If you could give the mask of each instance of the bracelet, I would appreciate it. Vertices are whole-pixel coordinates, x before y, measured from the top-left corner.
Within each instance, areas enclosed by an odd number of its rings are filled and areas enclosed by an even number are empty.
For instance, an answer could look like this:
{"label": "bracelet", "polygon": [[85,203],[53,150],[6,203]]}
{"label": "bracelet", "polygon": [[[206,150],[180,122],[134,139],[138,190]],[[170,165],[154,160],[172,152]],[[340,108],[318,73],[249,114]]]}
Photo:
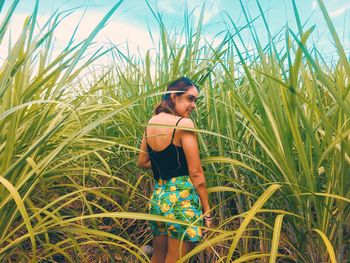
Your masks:
{"label": "bracelet", "polygon": [[213,220],[212,219],[212,217],[210,216],[205,215],[203,216],[204,220],[209,221]]}

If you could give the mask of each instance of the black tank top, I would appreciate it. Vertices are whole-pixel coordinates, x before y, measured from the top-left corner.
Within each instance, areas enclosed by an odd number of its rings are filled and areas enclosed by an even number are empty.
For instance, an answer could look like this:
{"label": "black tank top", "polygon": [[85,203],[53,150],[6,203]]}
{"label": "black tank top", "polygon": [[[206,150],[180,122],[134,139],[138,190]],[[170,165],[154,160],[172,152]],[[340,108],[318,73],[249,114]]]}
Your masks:
{"label": "black tank top", "polygon": [[[173,141],[176,129],[176,127],[173,132],[171,141],[169,145],[165,149],[161,151],[154,151],[149,145],[147,141],[147,127],[146,130],[146,136],[147,148],[148,152],[151,162],[152,169],[155,180],[161,179],[165,180],[169,180],[172,178],[185,175],[189,175],[188,167],[186,158],[182,147],[174,145]],[[176,126],[177,126],[179,122],[182,118],[177,121]]]}

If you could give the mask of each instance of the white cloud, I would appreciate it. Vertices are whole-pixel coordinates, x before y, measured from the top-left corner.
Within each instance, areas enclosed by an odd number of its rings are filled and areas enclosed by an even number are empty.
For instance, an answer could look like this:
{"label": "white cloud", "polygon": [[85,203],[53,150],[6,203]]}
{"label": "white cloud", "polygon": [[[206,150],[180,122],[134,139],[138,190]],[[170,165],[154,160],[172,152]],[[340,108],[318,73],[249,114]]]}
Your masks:
{"label": "white cloud", "polygon": [[350,3],[347,4],[335,10],[329,12],[329,15],[332,17],[337,17],[341,15],[345,12],[350,8]]}
{"label": "white cloud", "polygon": [[[102,29],[100,31],[94,39],[93,42],[98,42],[97,46],[113,44],[124,50],[128,47],[131,54],[137,54],[139,51],[144,53],[149,49],[153,48],[153,44],[149,35],[148,30],[142,26],[130,23],[131,22],[122,21],[116,17],[109,21],[106,26]],[[54,34],[55,42],[55,49],[52,51],[54,56],[67,45],[83,13],[81,12],[77,12],[65,18],[57,28]],[[75,44],[87,38],[103,17],[105,13],[99,13],[95,11],[87,11],[81,22],[75,36]],[[12,21],[10,26],[11,30],[7,30],[7,33],[0,47],[0,58],[2,61],[6,57],[8,50],[9,33],[11,32],[12,46],[21,33],[24,20],[29,15],[23,14],[13,14]],[[47,21],[49,17],[47,14],[38,19],[38,24],[42,26]],[[157,33],[152,36],[157,40],[158,38]],[[0,21],[2,20],[3,16],[0,16]]]}

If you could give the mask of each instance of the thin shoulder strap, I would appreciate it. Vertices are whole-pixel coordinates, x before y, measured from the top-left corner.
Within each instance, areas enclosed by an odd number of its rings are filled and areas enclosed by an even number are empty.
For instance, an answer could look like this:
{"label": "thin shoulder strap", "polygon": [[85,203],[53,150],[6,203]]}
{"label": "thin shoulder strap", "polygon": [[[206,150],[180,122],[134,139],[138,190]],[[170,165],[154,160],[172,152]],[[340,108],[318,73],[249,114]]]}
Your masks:
{"label": "thin shoulder strap", "polygon": [[[175,134],[176,129],[175,127],[172,135],[171,143],[173,143],[174,136]],[[175,126],[177,126],[181,119],[183,119],[183,117],[181,117],[177,122]]]}

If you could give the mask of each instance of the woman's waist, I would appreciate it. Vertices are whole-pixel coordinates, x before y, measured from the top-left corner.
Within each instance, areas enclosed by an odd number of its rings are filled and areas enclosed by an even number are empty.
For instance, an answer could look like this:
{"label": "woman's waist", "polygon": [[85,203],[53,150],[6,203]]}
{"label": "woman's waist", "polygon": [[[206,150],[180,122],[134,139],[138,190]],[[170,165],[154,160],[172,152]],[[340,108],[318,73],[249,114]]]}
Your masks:
{"label": "woman's waist", "polygon": [[174,167],[172,166],[166,166],[162,165],[162,166],[155,165],[154,166],[152,162],[152,171],[156,179],[157,178],[163,178],[163,180],[171,180],[172,178],[184,176],[188,176],[189,172],[187,165],[179,165]]}
{"label": "woman's waist", "polygon": [[194,187],[190,178],[188,175],[183,175],[175,177],[174,177],[170,179],[163,179],[159,178],[158,180],[155,180],[155,184],[154,187],[157,188],[163,188],[163,190],[167,190],[172,191],[179,190],[190,189],[194,188]]}

